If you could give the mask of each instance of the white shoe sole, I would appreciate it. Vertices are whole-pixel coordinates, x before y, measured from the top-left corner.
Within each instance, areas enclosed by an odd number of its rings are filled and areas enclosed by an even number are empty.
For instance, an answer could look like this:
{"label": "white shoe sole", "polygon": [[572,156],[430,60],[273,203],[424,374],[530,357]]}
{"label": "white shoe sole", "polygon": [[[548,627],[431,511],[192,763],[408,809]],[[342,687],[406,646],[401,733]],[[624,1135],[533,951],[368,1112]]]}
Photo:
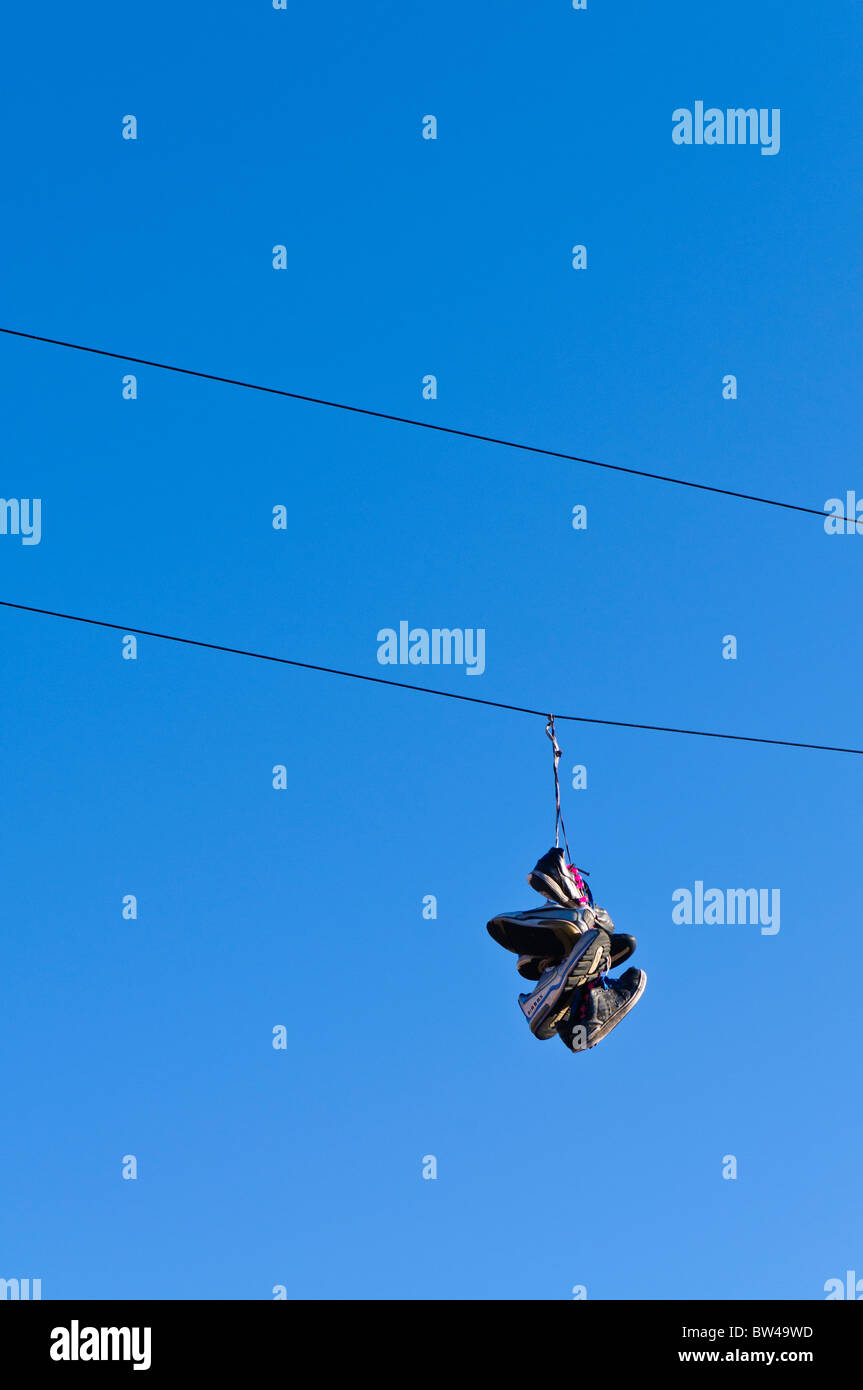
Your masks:
{"label": "white shoe sole", "polygon": [[533,889],[561,906],[568,907],[577,907],[582,900],[566,895],[562,887],[549,877],[543,873],[533,871],[527,875],[527,882]]}
{"label": "white shoe sole", "polygon": [[[544,1023],[556,1008],[564,995],[573,992],[576,986],[574,981],[570,986],[570,978],[578,965],[586,967],[588,978],[600,963],[603,949],[601,937],[597,931],[590,940],[579,939],[565,958],[559,965],[543,990],[519,996],[519,1003],[533,1033],[538,1034]],[[584,933],[588,938],[591,933]]]}

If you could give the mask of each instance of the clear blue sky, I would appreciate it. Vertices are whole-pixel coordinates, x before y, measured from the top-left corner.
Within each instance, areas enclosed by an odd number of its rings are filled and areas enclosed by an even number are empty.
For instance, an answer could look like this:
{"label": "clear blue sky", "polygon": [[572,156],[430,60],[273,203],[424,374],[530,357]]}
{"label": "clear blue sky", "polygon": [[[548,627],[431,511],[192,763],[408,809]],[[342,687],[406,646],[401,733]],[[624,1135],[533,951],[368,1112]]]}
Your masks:
{"label": "clear blue sky", "polygon": [[[859,1172],[860,758],[564,724],[564,766],[587,765],[588,789],[567,792],[568,828],[600,902],[639,940],[645,999],[606,1043],[584,1057],[532,1040],[517,1007],[515,963],[485,935],[489,915],[532,904],[524,875],[552,840],[550,756],[541,721],[142,639],[138,662],[121,660],[121,634],[0,610],[4,1129],[0,1277],[41,1277],[45,1297],[269,1298],[278,1283],[293,1297],[568,1299],[580,1283],[592,1298],[822,1297],[825,1280],[863,1267]],[[3,254],[0,324],[814,506],[863,485],[859,445],[859,5],[732,1],[703,15],[687,3],[483,3],[173,4],[67,6],[53,0],[7,25],[0,86]],[[390,626],[485,628],[486,672],[416,668],[406,678],[494,700],[610,718],[860,746],[862,536],[827,537],[819,520],[144,369],[136,402],[121,399],[122,363],[2,338],[3,497],[43,499],[42,544],[0,535],[0,597],[378,675],[376,632]],[[675,146],[671,111],[696,103],[781,109],[781,149]],[[695,885],[781,889],[781,931],[672,923],[672,892]],[[138,921],[121,919],[123,894],[138,896]],[[570,267],[574,243],[588,246],[588,270]],[[438,376],[438,400],[420,398],[424,374]],[[739,399],[722,400],[724,374],[737,374]],[[121,1179],[123,1155],[137,1156],[138,1181]],[[420,138],[425,114],[439,119],[437,142]],[[139,121],[137,142],[120,138],[125,114]],[[577,503],[588,506],[588,531],[570,527]],[[422,919],[423,895],[437,895],[438,920]],[[738,660],[721,659],[724,635],[738,637]],[[271,788],[274,765],[287,765],[288,790]],[[737,1156],[738,1180],[721,1179],[725,1154]]]}

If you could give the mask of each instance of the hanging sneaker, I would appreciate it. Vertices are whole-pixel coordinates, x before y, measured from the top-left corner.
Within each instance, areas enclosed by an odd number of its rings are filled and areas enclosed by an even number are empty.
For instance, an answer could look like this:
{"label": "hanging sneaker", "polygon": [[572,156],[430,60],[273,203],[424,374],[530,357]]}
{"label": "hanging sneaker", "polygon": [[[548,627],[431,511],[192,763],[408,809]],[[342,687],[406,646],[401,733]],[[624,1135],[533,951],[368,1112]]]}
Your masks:
{"label": "hanging sneaker", "polygon": [[487,931],[497,943],[518,955],[526,954],[557,960],[570,951],[575,940],[594,924],[579,907],[550,906],[526,911],[499,914],[487,923]]}
{"label": "hanging sneaker", "polygon": [[591,901],[589,892],[578,870],[573,866],[566,863],[563,849],[557,847],[551,849],[538,860],[534,868],[527,876],[527,882],[538,892],[549,900],[564,906],[578,906],[587,905]]}
{"label": "hanging sneaker", "polygon": [[[561,947],[560,953],[551,958],[530,954],[521,954],[517,962],[517,969],[522,978],[533,981],[538,981],[543,973],[549,966],[557,964],[562,957],[563,952]],[[609,969],[613,970],[630,958],[636,949],[637,941],[633,935],[622,933],[615,933],[611,939]],[[603,925],[598,920],[596,925]]]}
{"label": "hanging sneaker", "polygon": [[564,959],[556,965],[552,965],[545,969],[533,993],[519,995],[518,1002],[533,1034],[542,1040],[554,1036],[558,1021],[566,1015],[573,991],[608,968],[610,956],[610,937],[606,932],[592,928],[580,936]]}
{"label": "hanging sneaker", "polygon": [[605,988],[601,981],[592,981],[572,1000],[567,1016],[558,1020],[557,1030],[561,1038],[572,1051],[589,1050],[606,1037],[631,1010],[644,992],[647,977],[645,971],[630,967],[618,980],[605,981]]}
{"label": "hanging sneaker", "polygon": [[537,955],[525,954],[520,955],[517,962],[517,969],[522,978],[535,982],[539,980],[544,972],[557,964],[562,957],[562,953],[559,957],[550,958],[542,957]]}

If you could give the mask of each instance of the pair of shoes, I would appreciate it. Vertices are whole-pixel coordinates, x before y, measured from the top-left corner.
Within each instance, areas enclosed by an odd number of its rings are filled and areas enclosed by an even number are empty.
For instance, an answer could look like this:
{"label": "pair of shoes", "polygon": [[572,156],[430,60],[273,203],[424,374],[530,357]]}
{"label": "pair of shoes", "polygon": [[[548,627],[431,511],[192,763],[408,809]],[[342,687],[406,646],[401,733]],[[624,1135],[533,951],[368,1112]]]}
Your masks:
{"label": "pair of shoes", "polygon": [[533,870],[527,876],[527,881],[536,891],[551,901],[565,907],[576,907],[592,905],[592,896],[578,868],[567,863],[562,848],[554,847],[539,859]]}
{"label": "pair of shoes", "polygon": [[559,1018],[556,1032],[573,1052],[589,1050],[606,1037],[622,1020],[640,999],[645,989],[647,977],[645,970],[630,968],[617,980],[593,980],[583,987],[571,1001],[566,1016]]}
{"label": "pair of shoes", "polygon": [[629,958],[636,949],[636,938],[628,934],[614,932],[613,922],[602,908],[566,908],[550,906],[541,908],[498,914],[487,923],[487,931],[497,943],[518,956],[517,969],[523,979],[538,981],[546,968],[560,963],[583,932],[593,926],[601,927],[612,936],[609,970],[615,968]]}
{"label": "pair of shoes", "polygon": [[606,930],[590,925],[577,939],[565,957],[557,963],[549,964],[543,972],[535,989],[529,994],[519,994],[518,1002],[534,1036],[543,1041],[554,1036],[560,1022],[569,1014],[574,992],[606,971],[610,964],[611,935]]}
{"label": "pair of shoes", "polygon": [[613,932],[613,922],[602,909],[584,909],[579,913],[584,929],[566,955],[547,958],[520,956],[518,964],[519,973],[525,978],[539,980],[532,993],[519,995],[519,1004],[534,1036],[545,1041],[558,1033],[573,1051],[589,1050],[605,1037],[625,1016],[640,998],[646,984],[646,972],[632,968],[617,980],[606,980],[606,973],[631,957],[637,944],[634,937]]}

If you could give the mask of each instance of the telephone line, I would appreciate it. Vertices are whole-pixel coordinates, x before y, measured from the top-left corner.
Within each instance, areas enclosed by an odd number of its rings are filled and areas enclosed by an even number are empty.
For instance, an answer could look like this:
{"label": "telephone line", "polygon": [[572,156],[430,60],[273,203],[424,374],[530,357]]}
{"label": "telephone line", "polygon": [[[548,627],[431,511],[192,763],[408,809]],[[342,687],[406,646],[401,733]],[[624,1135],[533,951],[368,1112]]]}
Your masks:
{"label": "telephone line", "polygon": [[[116,631],[244,657],[342,677],[533,716],[547,720],[550,716],[548,711],[441,690],[268,654],[140,628],[13,602],[0,599],[0,606],[27,613],[42,615]],[[766,745],[851,754],[863,756],[863,749],[712,731],[700,730],[558,713],[553,716],[557,721],[578,722],[593,725],[745,742]]]}
{"label": "telephone line", "polygon": [[842,517],[803,505],[746,493],[700,482],[605,462],[539,446],[344,403],[238,379],[30,333],[0,326],[0,333],[45,344],[223,384],[274,395],[302,402],[525,452],[684,487],[741,500],[819,517],[832,516],[834,520],[858,522],[858,518]]}

